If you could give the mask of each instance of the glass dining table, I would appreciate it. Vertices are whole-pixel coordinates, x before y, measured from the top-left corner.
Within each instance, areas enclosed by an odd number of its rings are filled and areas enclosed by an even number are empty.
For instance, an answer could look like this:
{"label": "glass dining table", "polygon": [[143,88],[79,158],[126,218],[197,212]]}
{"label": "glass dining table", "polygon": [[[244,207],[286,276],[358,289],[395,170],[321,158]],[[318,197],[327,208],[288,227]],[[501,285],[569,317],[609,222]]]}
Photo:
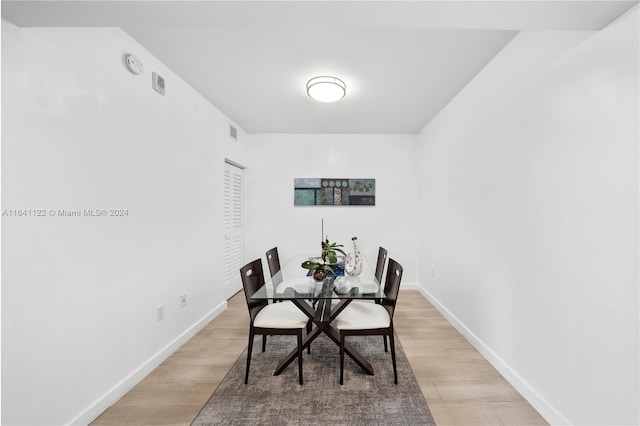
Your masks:
{"label": "glass dining table", "polygon": [[[377,300],[384,299],[385,295],[369,264],[364,260],[362,272],[357,276],[350,276],[344,273],[344,266],[336,266],[336,274],[327,277],[321,282],[316,282],[311,276],[309,271],[300,267],[304,261],[311,259],[307,256],[298,255],[289,259],[273,277],[260,289],[253,295],[251,299],[271,300],[275,302],[287,300],[295,304],[300,310],[306,314],[315,326],[307,334],[303,342],[302,349],[306,349],[322,332],[339,346],[340,342],[340,333],[331,322],[354,300]],[[369,375],[374,375],[373,367],[353,346],[345,342],[345,353],[350,357]],[[297,356],[297,351],[293,350],[277,366],[274,375],[279,375]]]}

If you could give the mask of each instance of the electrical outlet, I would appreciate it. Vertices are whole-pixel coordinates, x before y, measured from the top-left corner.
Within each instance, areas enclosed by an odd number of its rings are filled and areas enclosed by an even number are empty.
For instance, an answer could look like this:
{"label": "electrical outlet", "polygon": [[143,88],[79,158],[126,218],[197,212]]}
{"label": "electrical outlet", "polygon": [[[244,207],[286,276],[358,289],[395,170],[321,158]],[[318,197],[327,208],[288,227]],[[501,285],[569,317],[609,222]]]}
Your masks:
{"label": "electrical outlet", "polygon": [[431,273],[433,279],[434,277],[435,279],[435,269],[432,269],[432,275]]}
{"label": "electrical outlet", "polygon": [[187,304],[187,294],[185,293],[180,296],[180,301],[181,307],[185,307]]}
{"label": "electrical outlet", "polygon": [[164,319],[165,310],[165,306],[163,305],[161,305],[157,307],[157,321],[162,321],[160,320]]}

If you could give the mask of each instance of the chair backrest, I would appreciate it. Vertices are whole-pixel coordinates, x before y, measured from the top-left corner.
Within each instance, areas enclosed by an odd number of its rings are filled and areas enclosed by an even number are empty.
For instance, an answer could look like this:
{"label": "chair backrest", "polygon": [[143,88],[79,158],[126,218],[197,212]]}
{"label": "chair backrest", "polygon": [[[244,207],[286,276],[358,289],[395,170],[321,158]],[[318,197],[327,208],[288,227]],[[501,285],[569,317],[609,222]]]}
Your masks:
{"label": "chair backrest", "polygon": [[259,289],[265,285],[262,263],[261,259],[259,258],[245,265],[240,269],[240,273],[251,321],[253,321],[258,311],[268,304],[268,300],[252,300],[251,298]]}
{"label": "chair backrest", "polygon": [[279,260],[278,249],[279,248],[275,247],[266,252],[266,256],[268,264],[270,270],[270,274],[272,277],[281,269]]}
{"label": "chair backrest", "polygon": [[380,285],[381,284],[382,284],[383,273],[385,264],[387,257],[387,250],[382,247],[379,247],[377,262],[375,272],[375,277]]}
{"label": "chair backrest", "polygon": [[278,252],[278,248],[274,247],[266,252],[266,256],[268,265],[269,266],[270,274],[273,280],[274,286],[282,282],[282,275],[277,273],[281,270]]}
{"label": "chair backrest", "polygon": [[382,300],[383,305],[387,307],[391,316],[393,316],[398,295],[403,272],[403,267],[396,261],[390,258],[388,264],[384,291],[386,298]]}

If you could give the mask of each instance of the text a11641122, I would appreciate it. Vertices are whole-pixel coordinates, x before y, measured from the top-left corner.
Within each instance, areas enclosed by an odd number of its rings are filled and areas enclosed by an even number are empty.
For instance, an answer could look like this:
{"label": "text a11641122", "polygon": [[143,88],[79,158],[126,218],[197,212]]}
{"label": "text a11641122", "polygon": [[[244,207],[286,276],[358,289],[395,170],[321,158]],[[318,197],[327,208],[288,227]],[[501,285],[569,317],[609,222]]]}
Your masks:
{"label": "text a11641122", "polygon": [[2,209],[2,217],[85,217],[125,217],[129,216],[129,209],[105,209],[99,208],[95,209],[91,208],[71,209],[59,209],[47,208],[43,209],[35,208],[30,208],[26,209]]}

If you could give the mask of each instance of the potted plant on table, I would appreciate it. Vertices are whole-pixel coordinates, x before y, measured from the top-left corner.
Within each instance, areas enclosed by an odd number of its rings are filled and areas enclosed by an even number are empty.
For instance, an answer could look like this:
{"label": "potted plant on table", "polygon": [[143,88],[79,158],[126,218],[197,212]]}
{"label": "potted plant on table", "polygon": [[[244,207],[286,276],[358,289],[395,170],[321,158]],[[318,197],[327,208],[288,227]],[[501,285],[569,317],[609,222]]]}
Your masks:
{"label": "potted plant on table", "polygon": [[321,241],[321,255],[320,259],[314,260],[308,260],[302,263],[303,268],[311,270],[313,278],[317,281],[323,281],[327,274],[334,272],[334,267],[338,262],[338,252],[346,256],[345,252],[340,248],[344,246],[334,243],[330,243],[328,236],[325,241]]}

